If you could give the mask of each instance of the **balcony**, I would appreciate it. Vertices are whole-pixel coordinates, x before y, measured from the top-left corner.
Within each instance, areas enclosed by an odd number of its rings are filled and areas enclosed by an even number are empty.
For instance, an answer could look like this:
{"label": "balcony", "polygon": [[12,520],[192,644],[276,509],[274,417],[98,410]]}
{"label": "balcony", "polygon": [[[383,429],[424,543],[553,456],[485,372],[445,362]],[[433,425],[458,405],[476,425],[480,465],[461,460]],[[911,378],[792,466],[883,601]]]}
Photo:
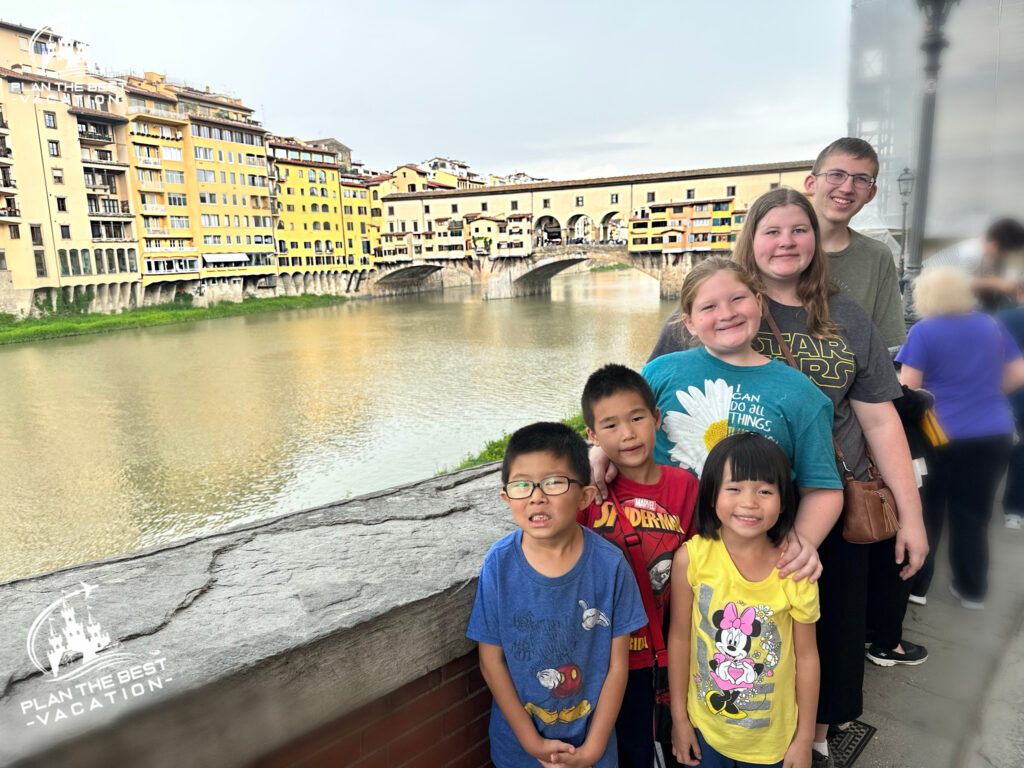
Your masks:
{"label": "balcony", "polygon": [[6,120],[0,115],[0,131],[9,132],[9,126]]}
{"label": "balcony", "polygon": [[0,189],[16,189],[17,185],[16,181],[12,178],[0,175]]}
{"label": "balcony", "polygon": [[128,163],[116,160],[110,159],[97,158],[83,157],[82,161],[83,165],[97,165],[108,166],[127,167]]}
{"label": "balcony", "polygon": [[116,186],[110,183],[110,181],[101,179],[91,179],[86,175],[85,184],[86,188],[102,191],[112,195],[116,193]]}
{"label": "balcony", "polygon": [[158,180],[153,180],[137,179],[136,182],[141,189],[153,189],[162,190],[164,187],[163,182]]}
{"label": "balcony", "polygon": [[134,214],[120,206],[109,205],[99,206],[90,205],[87,209],[89,217],[110,218],[132,218]]}
{"label": "balcony", "polygon": [[9,206],[7,207],[0,207],[0,218],[12,219],[13,218],[20,218],[21,216],[19,208]]}
{"label": "balcony", "polygon": [[160,157],[140,156],[137,159],[138,164],[142,166],[153,167],[161,167],[162,163]]}
{"label": "balcony", "polygon": [[246,157],[246,165],[250,166],[261,167],[266,167],[266,162],[265,158],[260,157],[254,158]]}
{"label": "balcony", "polygon": [[11,148],[7,146],[0,146],[0,162],[7,163],[13,162],[11,158],[12,152]]}
{"label": "balcony", "polygon": [[90,143],[109,144],[114,142],[113,137],[109,134],[95,131],[79,130],[79,138],[81,142]]}
{"label": "balcony", "polygon": [[92,242],[97,243],[133,243],[137,242],[136,238],[128,236],[111,236],[103,235],[97,236],[95,235],[91,237]]}
{"label": "balcony", "polygon": [[166,228],[147,228],[145,231],[145,236],[149,237],[152,236],[168,236],[170,231]]}
{"label": "balcony", "polygon": [[194,252],[198,250],[197,246],[193,245],[188,245],[186,246],[159,246],[155,247],[147,246],[144,249],[146,253],[159,252]]}
{"label": "balcony", "polygon": [[159,109],[146,106],[137,106],[129,105],[127,109],[127,114],[137,114],[141,113],[173,121],[179,123],[186,123],[188,118],[178,113],[163,109]]}
{"label": "balcony", "polygon": [[151,204],[147,203],[143,205],[143,212],[146,213],[162,214],[166,213],[166,205],[160,204]]}

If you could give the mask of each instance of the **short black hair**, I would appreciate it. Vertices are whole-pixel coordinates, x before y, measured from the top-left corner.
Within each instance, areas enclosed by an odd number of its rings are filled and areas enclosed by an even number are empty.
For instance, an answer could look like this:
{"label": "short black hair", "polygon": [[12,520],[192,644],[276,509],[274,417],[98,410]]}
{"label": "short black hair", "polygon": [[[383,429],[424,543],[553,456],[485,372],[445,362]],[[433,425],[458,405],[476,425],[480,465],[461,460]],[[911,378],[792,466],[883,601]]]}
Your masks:
{"label": "short black hair", "polygon": [[873,175],[877,176],[879,169],[879,160],[876,152],[870,143],[862,139],[853,137],[843,137],[833,142],[820,152],[815,161],[812,170],[813,174],[819,174],[826,158],[832,154],[842,154],[851,156],[857,159],[867,159],[872,162],[875,170]]}
{"label": "short black hair", "polygon": [[589,429],[594,430],[594,419],[593,406],[597,401],[622,391],[632,391],[640,395],[652,416],[657,408],[655,397],[648,383],[640,374],[624,365],[612,363],[604,366],[591,374],[585,385],[581,399],[581,406],[584,422]]}
{"label": "short black hair", "polygon": [[501,473],[503,485],[508,483],[511,465],[516,458],[526,453],[545,452],[568,460],[573,477],[585,486],[590,485],[591,477],[587,443],[573,429],[564,424],[552,422],[538,422],[521,428],[512,434],[508,442],[503,460]]}
{"label": "short black hair", "polygon": [[712,449],[706,458],[700,480],[694,523],[695,532],[704,538],[718,539],[721,523],[716,512],[716,502],[723,482],[726,465],[730,466],[730,474],[733,481],[753,480],[775,484],[780,492],[780,514],[778,520],[767,533],[773,544],[779,545],[794,526],[797,506],[797,493],[792,479],[790,463],[784,451],[773,441],[757,433],[741,432],[722,439]]}
{"label": "short black hair", "polygon": [[995,243],[1001,252],[1015,251],[1024,248],[1024,226],[1014,218],[1002,218],[993,222],[986,231],[985,238]]}

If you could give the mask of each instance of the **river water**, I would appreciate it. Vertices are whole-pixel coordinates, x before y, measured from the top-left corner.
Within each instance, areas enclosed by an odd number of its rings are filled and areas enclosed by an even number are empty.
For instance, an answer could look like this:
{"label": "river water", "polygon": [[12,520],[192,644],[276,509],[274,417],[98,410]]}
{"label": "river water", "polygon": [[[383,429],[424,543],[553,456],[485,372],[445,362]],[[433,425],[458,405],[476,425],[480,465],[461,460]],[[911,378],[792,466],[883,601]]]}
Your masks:
{"label": "river water", "polygon": [[549,296],[482,302],[479,286],[411,297],[354,301],[331,307],[273,313],[0,347],[0,581],[139,549],[246,521],[265,518],[432,476],[482,448],[486,441],[534,420],[558,420],[578,411],[580,390],[589,372],[608,361],[642,366],[672,305],[659,300],[658,283],[638,272],[625,271],[556,276]]}

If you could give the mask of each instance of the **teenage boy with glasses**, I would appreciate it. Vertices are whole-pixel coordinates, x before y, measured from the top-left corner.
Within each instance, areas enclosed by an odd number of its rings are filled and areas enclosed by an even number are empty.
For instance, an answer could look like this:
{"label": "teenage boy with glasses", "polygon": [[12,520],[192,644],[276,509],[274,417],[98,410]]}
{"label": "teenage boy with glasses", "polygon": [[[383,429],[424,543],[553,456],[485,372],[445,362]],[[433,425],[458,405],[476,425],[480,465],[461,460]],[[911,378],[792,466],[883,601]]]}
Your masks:
{"label": "teenage boy with glasses", "polygon": [[812,203],[819,221],[821,246],[829,258],[829,276],[845,292],[850,294],[869,314],[888,346],[899,346],[907,340],[897,273],[891,251],[882,243],[859,233],[849,227],[849,222],[877,193],[876,178],[879,166],[877,155],[869,143],[861,139],[846,137],[834,141],[819,154],[810,173],[805,180],[805,191],[812,196]]}

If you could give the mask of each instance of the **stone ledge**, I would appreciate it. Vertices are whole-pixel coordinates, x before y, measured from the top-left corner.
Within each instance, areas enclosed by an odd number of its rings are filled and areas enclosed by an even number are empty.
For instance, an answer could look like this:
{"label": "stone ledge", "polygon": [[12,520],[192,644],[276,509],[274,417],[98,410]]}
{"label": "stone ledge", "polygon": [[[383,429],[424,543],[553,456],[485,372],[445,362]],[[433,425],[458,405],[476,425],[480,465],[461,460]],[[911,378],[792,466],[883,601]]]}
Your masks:
{"label": "stone ledge", "polygon": [[[0,585],[5,631],[0,644],[0,732],[0,764],[60,766],[240,766],[472,650],[464,634],[479,568],[490,544],[514,526],[498,494],[497,464],[487,465],[175,544]],[[90,614],[138,661],[95,671],[76,679],[52,682],[30,662],[25,642],[35,618],[63,594],[77,590],[82,582],[97,587],[87,601]],[[134,666],[139,679],[119,684],[116,675]],[[142,674],[144,660],[164,662],[155,674]],[[45,665],[46,621],[36,645]],[[65,690],[64,700],[50,703],[51,694]],[[81,660],[60,668],[74,673]],[[81,594],[71,602],[84,610]],[[101,690],[103,674],[114,676]],[[84,710],[97,697],[101,706]]]}

